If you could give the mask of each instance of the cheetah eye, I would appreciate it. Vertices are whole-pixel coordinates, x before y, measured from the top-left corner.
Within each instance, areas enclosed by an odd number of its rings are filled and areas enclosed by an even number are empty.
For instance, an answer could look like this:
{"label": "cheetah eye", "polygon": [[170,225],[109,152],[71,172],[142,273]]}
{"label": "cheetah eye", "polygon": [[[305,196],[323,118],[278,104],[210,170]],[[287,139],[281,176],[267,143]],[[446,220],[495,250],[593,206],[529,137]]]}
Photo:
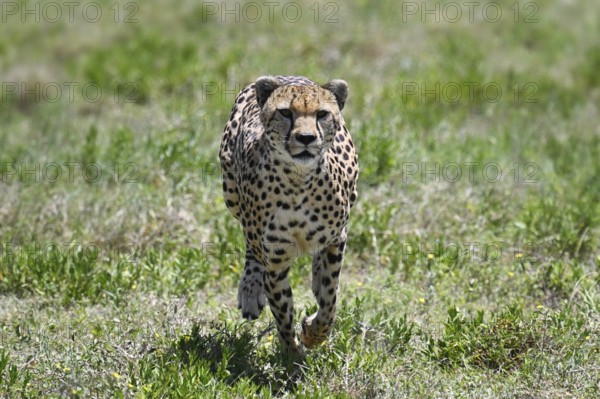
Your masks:
{"label": "cheetah eye", "polygon": [[320,110],[322,111],[318,111],[316,115],[317,119],[322,119],[326,117],[329,113],[328,111]]}
{"label": "cheetah eye", "polygon": [[288,109],[278,109],[279,114],[285,118],[290,119],[292,118],[292,112]]}

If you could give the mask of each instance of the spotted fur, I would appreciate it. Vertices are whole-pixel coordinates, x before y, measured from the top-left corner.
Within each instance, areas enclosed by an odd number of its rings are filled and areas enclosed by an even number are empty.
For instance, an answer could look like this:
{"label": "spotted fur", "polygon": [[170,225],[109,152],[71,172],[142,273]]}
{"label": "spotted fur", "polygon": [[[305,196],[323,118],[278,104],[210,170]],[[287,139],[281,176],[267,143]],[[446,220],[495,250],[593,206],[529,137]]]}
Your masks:
{"label": "spotted fur", "polygon": [[225,201],[232,214],[241,222],[246,242],[246,261],[238,292],[238,303],[244,318],[253,319],[258,317],[267,300],[276,321],[280,339],[291,350],[300,351],[295,335],[293,300],[288,275],[292,261],[301,254],[313,255],[312,272],[312,289],[319,305],[319,311],[302,321],[301,342],[308,348],[325,340],[332,328],[335,317],[338,283],[347,236],[346,228],[350,210],[356,199],[356,183],[358,176],[358,162],[355,148],[340,112],[344,106],[348,92],[347,83],[341,80],[333,80],[321,86],[303,77],[278,77],[262,77],[245,87],[238,95],[223,134],[220,154],[223,176],[223,188]]}

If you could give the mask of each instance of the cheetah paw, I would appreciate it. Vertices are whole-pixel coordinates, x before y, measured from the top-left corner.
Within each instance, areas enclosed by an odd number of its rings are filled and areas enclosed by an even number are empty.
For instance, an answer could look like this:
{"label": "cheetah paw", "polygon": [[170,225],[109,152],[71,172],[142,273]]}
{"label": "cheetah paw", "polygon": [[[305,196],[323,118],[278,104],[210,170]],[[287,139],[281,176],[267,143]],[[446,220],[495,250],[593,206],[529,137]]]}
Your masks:
{"label": "cheetah paw", "polygon": [[243,319],[253,320],[258,318],[266,303],[263,283],[256,279],[248,278],[244,276],[239,283],[238,292],[238,308],[241,308]]}
{"label": "cheetah paw", "polygon": [[314,321],[316,317],[316,314],[311,315],[313,316],[303,318],[301,324],[301,329],[300,340],[306,348],[311,348],[325,341],[326,340],[330,330],[327,326],[320,328],[320,331],[314,331],[317,329],[316,324]]}

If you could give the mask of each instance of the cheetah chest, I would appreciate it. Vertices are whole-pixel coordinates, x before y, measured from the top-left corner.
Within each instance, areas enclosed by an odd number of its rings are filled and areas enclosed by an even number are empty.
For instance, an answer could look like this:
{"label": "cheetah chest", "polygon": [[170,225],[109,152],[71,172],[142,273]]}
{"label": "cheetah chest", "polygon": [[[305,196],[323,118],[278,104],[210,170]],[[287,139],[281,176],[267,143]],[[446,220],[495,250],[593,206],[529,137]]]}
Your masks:
{"label": "cheetah chest", "polygon": [[277,201],[275,210],[268,222],[266,230],[263,236],[263,247],[271,249],[268,253],[272,253],[276,256],[296,257],[305,254],[316,255],[328,246],[337,242],[345,225],[347,213],[341,201],[337,196],[329,195],[329,201],[322,195],[317,194],[313,196],[307,195],[288,198],[287,202]]}

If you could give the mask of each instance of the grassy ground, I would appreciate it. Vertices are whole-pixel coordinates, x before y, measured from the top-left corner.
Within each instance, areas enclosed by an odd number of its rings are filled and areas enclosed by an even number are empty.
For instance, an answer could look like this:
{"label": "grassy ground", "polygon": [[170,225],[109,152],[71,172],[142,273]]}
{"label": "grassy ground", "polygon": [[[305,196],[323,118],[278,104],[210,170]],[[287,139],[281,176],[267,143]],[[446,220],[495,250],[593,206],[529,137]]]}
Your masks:
{"label": "grassy ground", "polygon": [[[542,2],[486,1],[457,10],[455,2],[378,2],[204,3],[155,1],[135,2],[97,1],[56,9],[57,2],[3,2],[0,41],[0,72],[2,79],[0,121],[0,397],[110,397],[491,398],[597,398],[600,390],[600,161],[600,44],[597,5],[593,0]],[[334,77],[347,80],[352,91],[344,113],[359,150],[361,173],[358,204],[351,215],[347,256],[341,282],[339,318],[332,338],[295,365],[278,348],[269,311],[254,323],[243,322],[236,308],[236,286],[243,263],[243,236],[222,201],[217,154],[221,133],[237,89],[263,74],[300,74],[322,82]],[[292,275],[298,317],[316,309],[309,288],[309,259],[300,259]]]}

